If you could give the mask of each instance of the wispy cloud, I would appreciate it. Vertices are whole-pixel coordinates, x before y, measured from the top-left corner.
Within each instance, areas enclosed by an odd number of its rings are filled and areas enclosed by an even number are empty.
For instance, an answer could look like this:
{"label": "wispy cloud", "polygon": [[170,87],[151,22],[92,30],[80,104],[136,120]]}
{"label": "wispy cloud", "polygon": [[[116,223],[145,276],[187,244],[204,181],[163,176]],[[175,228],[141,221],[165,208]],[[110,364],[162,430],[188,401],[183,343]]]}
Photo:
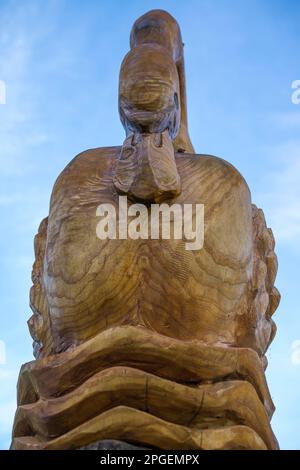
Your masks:
{"label": "wispy cloud", "polygon": [[[4,341],[2,340],[0,340],[0,365],[6,364],[6,346]],[[1,368],[0,370],[0,381],[1,379]]]}
{"label": "wispy cloud", "polygon": [[16,398],[12,392],[14,390],[18,375],[18,371],[14,368],[10,366],[0,366],[0,449],[7,449],[10,444],[10,437],[12,429],[13,421],[16,409]]}
{"label": "wispy cloud", "polygon": [[10,441],[9,437],[11,434],[13,423],[14,416],[16,409],[16,404],[15,400],[9,400],[1,403],[0,406],[0,449],[9,449]]}
{"label": "wispy cloud", "polygon": [[15,3],[13,17],[11,14],[8,2],[7,7],[0,6],[0,31],[0,53],[1,57],[0,78],[6,82],[6,104],[0,107],[0,173],[5,176],[18,175],[22,174],[28,170],[28,166],[24,164],[24,156],[31,147],[45,142],[49,137],[39,123],[39,119],[41,112],[38,101],[38,92],[35,86],[35,81],[31,71],[32,58],[39,29],[38,25],[32,31],[24,26],[24,20],[26,13],[24,5]]}
{"label": "wispy cloud", "polygon": [[13,418],[16,408],[16,404],[15,400],[8,400],[10,401],[1,404],[0,407],[0,428],[2,431],[7,430],[11,430],[12,428],[12,424]]}
{"label": "wispy cloud", "polygon": [[300,105],[297,106],[295,106],[295,110],[293,111],[289,111],[285,112],[275,113],[271,116],[271,120],[275,125],[279,126],[284,129],[289,129],[293,131],[295,131],[295,127],[300,129]]}
{"label": "wispy cloud", "polygon": [[285,143],[275,148],[272,148],[270,152],[276,165],[276,169],[270,172],[264,181],[264,188],[258,198],[262,203],[266,213],[268,223],[272,228],[276,236],[277,241],[287,243],[291,243],[298,246],[300,237],[300,140],[293,140]]}
{"label": "wispy cloud", "polygon": [[300,340],[294,340],[291,347],[292,351],[291,358],[291,363],[295,366],[299,366],[300,364]]}

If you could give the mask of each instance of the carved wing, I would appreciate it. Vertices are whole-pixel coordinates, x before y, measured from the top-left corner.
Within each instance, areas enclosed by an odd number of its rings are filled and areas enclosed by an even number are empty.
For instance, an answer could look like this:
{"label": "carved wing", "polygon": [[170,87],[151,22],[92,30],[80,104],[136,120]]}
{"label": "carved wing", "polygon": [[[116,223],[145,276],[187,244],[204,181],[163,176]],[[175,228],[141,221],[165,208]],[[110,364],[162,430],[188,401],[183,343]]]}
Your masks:
{"label": "carved wing", "polygon": [[48,305],[46,296],[42,281],[43,277],[43,267],[47,236],[48,217],[43,219],[39,227],[38,232],[34,240],[35,261],[33,265],[32,274],[32,280],[33,284],[30,290],[30,306],[33,312],[33,314],[28,321],[28,325],[30,333],[33,339],[33,351],[35,358],[44,357],[52,353],[53,349],[50,320]]}
{"label": "carved wing", "polygon": [[[252,204],[253,230],[253,270],[251,290],[250,309],[249,321],[255,322],[255,348],[259,354],[263,356],[264,367],[266,367],[267,361],[264,355],[275,335],[276,331],[276,326],[272,317],[278,306],[280,301],[280,293],[274,285],[278,267],[277,257],[275,253],[275,240],[271,229],[267,227],[263,211]],[[250,335],[252,329],[250,323]]]}

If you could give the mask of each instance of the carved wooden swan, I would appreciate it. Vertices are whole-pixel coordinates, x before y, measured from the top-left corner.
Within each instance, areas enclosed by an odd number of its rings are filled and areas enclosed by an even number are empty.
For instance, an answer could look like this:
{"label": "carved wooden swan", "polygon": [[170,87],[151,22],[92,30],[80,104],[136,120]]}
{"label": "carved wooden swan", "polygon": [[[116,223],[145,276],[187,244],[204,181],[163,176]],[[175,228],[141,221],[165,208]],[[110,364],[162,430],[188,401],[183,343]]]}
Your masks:
{"label": "carved wooden swan", "polygon": [[[251,204],[251,196],[246,182],[232,165],[217,157],[195,154],[188,136],[182,40],[178,24],[168,13],[155,9],[137,20],[131,33],[131,50],[121,66],[119,97],[120,116],[126,131],[126,138],[122,147],[99,148],[80,153],[63,171],[56,181],[51,198],[49,217],[42,222],[35,240],[35,253],[30,300],[33,315],[29,321],[36,360],[22,366],[18,386],[18,407],[14,423],[12,449],[64,449],[79,448],[104,439],[114,439],[165,449],[277,449],[278,445],[269,423],[274,409],[264,374],[266,364],[265,353],[275,334],[275,325],[271,318],[279,303],[279,294],[274,285],[277,268],[273,234],[266,224],[262,211]],[[96,234],[98,220],[96,213],[99,203],[108,203],[117,209],[120,195],[128,195],[128,205],[143,201],[149,209],[152,203],[205,204],[205,231],[203,249],[187,251],[183,239],[99,239]]]}

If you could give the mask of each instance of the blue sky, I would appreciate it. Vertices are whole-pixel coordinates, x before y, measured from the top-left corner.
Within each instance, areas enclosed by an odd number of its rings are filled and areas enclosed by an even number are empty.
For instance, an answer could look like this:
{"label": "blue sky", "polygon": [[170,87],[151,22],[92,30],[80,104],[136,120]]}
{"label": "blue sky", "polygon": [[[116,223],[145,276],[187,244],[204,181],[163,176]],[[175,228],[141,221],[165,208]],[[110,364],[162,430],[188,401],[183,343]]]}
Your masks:
{"label": "blue sky", "polygon": [[264,210],[268,224],[273,229],[277,242],[279,271],[276,284],[282,295],[282,302],[274,318],[278,327],[277,335],[269,351],[268,383],[277,408],[272,423],[282,449],[300,449],[300,314],[299,310],[300,218],[300,106],[292,103],[292,82],[300,78],[300,51],[299,47],[300,2],[289,0],[206,1],[202,0],[138,0],[83,1],[69,0],[0,0],[0,80],[6,81],[6,105],[0,105],[0,205],[1,217],[0,246],[0,289],[1,293],[0,336],[6,347],[6,364],[0,364],[0,449],[8,448],[15,405],[16,381],[20,365],[32,359],[31,340],[25,323],[31,314],[28,304],[34,237],[40,220],[48,214],[49,197],[56,177],[73,156],[88,148],[121,144],[125,136],[118,117],[117,102],[118,74],[121,61],[129,47],[129,31],[134,20],[149,9],[160,8],[168,10],[180,23],[185,44],[185,53],[190,135],[197,152],[220,156],[235,165],[246,179],[251,189],[253,202]]}

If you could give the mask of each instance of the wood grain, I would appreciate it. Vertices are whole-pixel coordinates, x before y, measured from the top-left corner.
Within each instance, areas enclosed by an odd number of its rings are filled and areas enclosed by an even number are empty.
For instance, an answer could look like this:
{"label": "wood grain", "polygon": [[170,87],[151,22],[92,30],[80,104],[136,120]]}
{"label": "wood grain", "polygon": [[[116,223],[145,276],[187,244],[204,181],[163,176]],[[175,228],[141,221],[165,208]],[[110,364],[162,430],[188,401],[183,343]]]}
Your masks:
{"label": "wood grain", "polygon": [[140,443],[162,449],[181,450],[224,450],[228,449],[235,450],[267,450],[266,446],[260,437],[251,429],[245,426],[231,426],[227,428],[199,430],[167,422],[148,413],[128,407],[119,406],[105,412],[64,435],[49,441],[37,437],[15,438],[13,444],[15,450],[51,450],[76,449],[87,444],[104,438],[109,439],[120,439],[134,443]]}
{"label": "wood grain", "polygon": [[268,416],[253,387],[248,381],[230,381],[213,384],[208,384],[188,386],[164,379],[140,370],[127,367],[112,367],[95,374],[74,390],[60,397],[54,398],[41,397],[37,402],[19,407],[15,420],[14,431],[14,436],[18,437],[27,434],[36,434],[46,438],[51,438],[64,434],[86,421],[109,409],[119,406],[127,406],[147,412],[167,421],[199,429],[204,428],[217,428],[230,425],[241,424],[251,427],[263,438],[269,448],[277,448],[277,442],[269,426]]}
{"label": "wood grain", "polygon": [[[240,173],[229,163],[215,156],[195,154],[188,133],[183,48],[179,26],[168,13],[156,9],[137,19],[131,33],[130,50],[120,67],[119,112],[127,135],[123,146],[91,149],[76,156],[58,177],[51,196],[49,216],[42,221],[35,239],[35,262],[33,267],[30,303],[33,313],[28,323],[34,342],[35,361],[22,365],[18,383],[18,404],[13,431],[12,449],[70,449],[83,447],[103,439],[114,439],[162,449],[278,449],[278,444],[269,424],[274,408],[264,373],[267,363],[265,354],[277,330],[272,319],[281,297],[274,285],[278,266],[273,235],[266,223],[262,210],[252,204],[249,188]],[[99,204],[111,204],[118,214],[120,194],[128,196],[128,205],[144,201],[150,222],[151,203],[205,205],[205,228],[203,249],[186,251],[185,239],[99,239],[97,233]]]}

